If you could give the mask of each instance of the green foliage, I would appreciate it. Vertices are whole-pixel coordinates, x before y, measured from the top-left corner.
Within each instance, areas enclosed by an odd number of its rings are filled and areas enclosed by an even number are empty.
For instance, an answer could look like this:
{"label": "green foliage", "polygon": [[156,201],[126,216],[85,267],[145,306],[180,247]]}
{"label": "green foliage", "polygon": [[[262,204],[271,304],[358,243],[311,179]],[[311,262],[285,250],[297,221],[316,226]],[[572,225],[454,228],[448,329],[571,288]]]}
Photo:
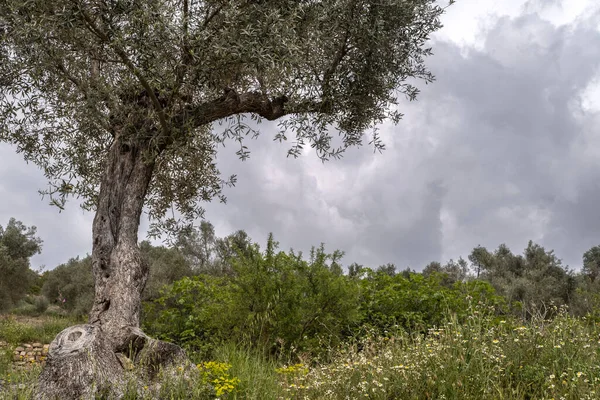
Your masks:
{"label": "green foliage", "polygon": [[301,254],[276,252],[277,244],[270,234],[266,250],[262,255],[255,246],[255,252],[249,256],[242,256],[233,260],[233,268],[235,272],[236,294],[238,305],[246,312],[244,330],[244,335],[250,343],[287,349],[295,345],[299,350],[310,349],[314,351],[322,346],[322,341],[332,344],[339,343],[345,333],[359,322],[358,308],[359,294],[358,286],[341,274],[341,269],[338,263],[342,254],[338,252],[327,254],[322,244],[318,249],[312,248],[309,260],[304,262]]}
{"label": "green foliage", "polygon": [[247,343],[255,348],[284,356],[291,351],[317,354],[354,336],[363,334],[365,328],[374,329],[381,334],[390,334],[398,330],[424,330],[443,324],[451,314],[461,319],[466,318],[471,302],[485,304],[490,312],[501,312],[505,304],[489,283],[480,281],[461,281],[448,285],[445,273],[434,273],[428,276],[410,272],[397,274],[388,266],[375,272],[367,268],[357,268],[354,275],[344,275],[340,264],[341,252],[326,253],[323,246],[313,249],[308,260],[304,260],[301,254],[277,251],[277,244],[270,235],[263,253],[256,244],[228,260],[233,271],[230,276],[203,275],[183,279],[166,288],[159,299],[145,305],[145,330],[161,338],[177,342],[208,355],[220,343],[231,340],[240,343]]}
{"label": "green foliage", "polygon": [[569,305],[570,312],[578,316],[584,316],[589,319],[600,323],[600,280],[591,280],[587,273],[583,272],[582,274],[576,277],[576,289],[572,300]]}
{"label": "green foliage", "polygon": [[185,277],[164,290],[161,297],[152,302],[144,304],[144,330],[161,339],[172,341],[208,354],[215,343],[222,341],[231,334],[231,329],[235,329],[237,312],[234,307],[230,284],[223,278],[202,275],[193,277]]}
{"label": "green foliage", "polygon": [[[91,308],[94,296],[94,280],[92,272],[92,259],[89,255],[82,259],[74,258],[50,271],[44,273],[44,283],[40,292],[53,304],[57,305],[70,314],[76,316],[81,316],[87,314]],[[193,272],[189,264],[178,250],[161,246],[152,246],[149,242],[145,241],[139,244],[143,260],[148,266],[150,271],[148,281],[142,294],[143,300],[150,300],[158,297],[161,288],[187,276],[191,276]]]}
{"label": "green foliage", "polygon": [[25,315],[34,316],[38,316],[46,312],[49,306],[49,302],[46,297],[41,295],[35,296],[27,295],[18,303],[16,307],[11,310],[11,314]]}
{"label": "green foliage", "polygon": [[432,262],[425,267],[422,272],[423,275],[428,276],[436,273],[441,275],[443,286],[450,286],[457,282],[464,282],[468,277],[468,263],[461,257],[456,261],[451,259],[443,266],[438,262]]}
{"label": "green foliage", "polygon": [[41,367],[37,366],[23,370],[17,370],[12,368],[10,364],[4,366],[4,371],[1,364],[0,367],[0,380],[4,386],[4,390],[0,391],[0,399],[5,400],[30,400],[34,398],[35,386],[35,382],[41,370]]}
{"label": "green foliage", "polygon": [[[178,374],[177,370],[159,375],[160,387],[141,387],[134,378],[124,399],[148,400],[157,398],[232,399],[359,399],[457,399],[474,400],[579,399],[594,400],[600,396],[600,325],[583,318],[572,317],[563,309],[555,308],[552,321],[535,317],[527,322],[511,316],[501,319],[489,313],[489,307],[474,298],[470,299],[465,316],[449,315],[445,323],[422,333],[396,331],[383,337],[372,331],[359,338],[327,349],[330,355],[329,359],[311,358],[305,353],[299,363],[298,358],[278,362],[249,347],[226,343],[215,347],[211,361],[199,361],[198,373]],[[0,380],[10,388],[0,394],[0,398],[29,399],[33,398],[33,384],[40,369],[25,372],[14,370],[0,359]],[[35,336],[12,333],[35,330],[30,326],[12,320],[0,325],[0,337],[12,337],[10,344],[26,340],[44,340],[39,334]],[[487,296],[492,292],[488,285],[481,286],[477,280],[472,283]],[[203,355],[191,352],[192,359],[197,359]],[[466,288],[471,293],[477,290]]]}
{"label": "green foliage", "polygon": [[160,291],[164,286],[172,283],[185,277],[192,276],[194,273],[190,264],[181,252],[174,248],[169,248],[162,246],[152,246],[149,242],[145,241],[139,244],[143,260],[149,267],[149,277],[142,295],[142,299],[146,301],[156,298],[160,295]]}
{"label": "green foliage", "polygon": [[[419,91],[412,84],[415,78],[429,82],[434,79],[423,63],[432,50],[427,45],[430,34],[442,27],[439,18],[444,11],[435,0],[333,1],[198,1],[90,2],[1,0],[0,11],[0,140],[15,144],[26,159],[41,166],[50,183],[51,204],[63,207],[66,196],[82,196],[84,208],[93,209],[111,142],[141,151],[156,167],[145,202],[152,221],[161,220],[163,229],[171,229],[180,222],[166,215],[173,205],[188,220],[195,220],[202,212],[198,201],[222,196],[223,181],[215,165],[216,143],[232,138],[241,142],[240,158],[249,156],[242,139],[255,131],[242,118],[251,113],[253,119],[281,120],[280,140],[286,140],[290,132],[296,136],[288,154],[298,156],[304,146],[312,145],[320,158],[338,157],[346,148],[363,144],[364,132],[385,120],[399,121],[401,115],[397,110],[400,96],[414,99]],[[219,135],[211,135],[212,123],[228,118],[231,126]],[[375,129],[370,144],[380,150],[384,147]],[[333,144],[332,131],[340,131],[341,145]]]}
{"label": "green foliage", "polygon": [[522,304],[521,311],[525,317],[529,318],[538,313],[552,313],[551,305],[562,305],[569,304],[575,295],[576,283],[574,276],[567,268],[563,267],[561,262],[552,251],[547,251],[541,246],[530,241],[523,255],[514,255],[507,246],[501,244],[494,253],[488,252],[485,248],[479,247],[475,248],[469,257],[471,261],[481,272],[481,278],[490,282],[496,289],[499,294],[505,297],[510,304]]}
{"label": "green foliage", "polygon": [[46,277],[42,289],[42,293],[52,304],[57,305],[71,314],[77,316],[85,315],[91,308],[93,302],[94,292],[94,281],[91,268],[92,260],[90,256],[80,259],[79,257],[70,259],[66,264],[62,264],[52,270],[45,273]]}
{"label": "green foliage", "polygon": [[266,357],[263,353],[251,348],[248,346],[241,346],[231,343],[226,343],[214,349],[214,359],[224,361],[231,365],[230,375],[239,379],[239,385],[236,389],[234,398],[241,399],[255,400],[280,399],[284,392],[281,389],[277,377],[276,370],[279,366],[272,358]]}
{"label": "green foliage", "polygon": [[245,231],[240,230],[223,238],[216,237],[214,230],[214,226],[208,221],[202,221],[198,228],[192,227],[186,227],[179,232],[174,245],[188,262],[195,273],[219,276],[226,275],[233,275],[232,267],[229,261],[239,254],[249,255],[252,251],[251,246],[251,240]]}
{"label": "green foliage", "polygon": [[34,320],[19,318],[12,316],[0,317],[0,339],[5,341],[12,345],[19,345],[23,343],[33,342],[50,343],[59,332],[72,325],[80,321],[72,318],[62,317],[39,317]]}
{"label": "green foliage", "polygon": [[21,222],[11,218],[5,229],[0,225],[0,278],[0,311],[6,310],[17,305],[17,303],[28,293],[30,286],[37,280],[37,274],[29,268],[29,258],[34,255],[40,252],[42,240],[35,236],[36,232],[36,227],[27,227]]}
{"label": "green foliage", "polygon": [[491,317],[484,317],[475,307],[463,324],[454,319],[439,328],[430,330],[426,336],[405,334],[398,334],[390,338],[374,337],[365,338],[355,347],[343,346],[331,363],[314,366],[305,374],[297,374],[294,380],[282,379],[281,383],[289,398],[321,398],[336,399],[359,398],[386,399],[516,399],[598,399],[600,380],[600,345],[597,338],[600,333],[598,325],[588,324],[585,320],[573,318],[562,312],[552,321],[535,319],[523,326],[511,320],[497,321]]}
{"label": "green foliage", "polygon": [[467,316],[471,302],[484,304],[496,311],[503,307],[503,299],[495,294],[494,290],[489,283],[481,281],[455,282],[452,286],[447,286],[447,274],[440,272],[431,272],[428,276],[412,273],[407,277],[399,274],[394,276],[381,272],[375,272],[367,270],[366,276],[361,280],[362,292],[361,308],[364,316],[363,323],[372,328],[376,329],[379,334],[391,333],[399,330],[412,331],[424,331],[432,327],[442,325],[450,315],[455,315],[462,320]]}
{"label": "green foliage", "polygon": [[583,258],[583,265],[582,272],[593,284],[600,275],[600,246],[594,246],[584,253]]}
{"label": "green foliage", "polygon": [[338,343],[359,320],[358,307],[359,286],[339,272],[339,253],[326,254],[323,247],[313,250],[310,261],[306,261],[293,252],[275,252],[277,245],[270,236],[264,253],[255,245],[248,252],[230,260],[234,272],[232,277],[223,277],[203,275],[178,281],[165,291],[160,299],[146,306],[146,316],[145,329],[162,338],[173,340],[197,348],[229,339],[250,343],[258,348],[270,351],[288,350],[293,346],[300,350],[305,349],[316,350],[323,339],[332,344]]}

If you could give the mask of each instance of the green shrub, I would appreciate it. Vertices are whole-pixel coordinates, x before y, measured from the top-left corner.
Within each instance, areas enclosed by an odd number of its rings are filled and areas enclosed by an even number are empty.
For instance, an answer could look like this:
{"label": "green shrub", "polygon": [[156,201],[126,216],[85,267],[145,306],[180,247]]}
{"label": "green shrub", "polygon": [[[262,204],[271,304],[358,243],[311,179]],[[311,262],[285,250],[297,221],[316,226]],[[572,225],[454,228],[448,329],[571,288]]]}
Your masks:
{"label": "green shrub", "polygon": [[234,274],[230,276],[204,275],[182,279],[165,288],[159,298],[144,305],[144,328],[150,333],[163,339],[173,341],[209,356],[215,346],[224,341],[247,343],[270,354],[287,354],[292,351],[324,356],[327,350],[352,337],[361,337],[366,331],[373,330],[382,335],[388,335],[398,330],[421,331],[444,324],[450,314],[462,320],[468,315],[470,304],[483,304],[487,313],[503,312],[504,303],[490,284],[482,281],[457,282],[449,285],[442,274],[435,273],[425,276],[415,273],[390,274],[383,270],[376,272],[366,268],[351,276],[342,274],[339,264],[341,253],[326,254],[323,246],[312,250],[308,261],[293,252],[275,252],[277,244],[270,235],[265,252],[256,245],[228,260]]}
{"label": "green shrub", "polygon": [[366,269],[363,277],[360,281],[362,292],[361,310],[363,317],[362,324],[376,330],[380,336],[400,330],[412,332],[417,331],[425,332],[430,328],[444,324],[450,316],[456,316],[462,320],[470,313],[470,304],[483,304],[486,313],[492,313],[501,312],[505,306],[503,298],[496,295],[494,289],[489,283],[482,281],[457,282],[450,286],[446,285],[445,274],[441,273],[432,273],[427,276],[411,272],[408,276],[398,274],[393,276],[387,274]]}
{"label": "green shrub", "polygon": [[43,296],[36,296],[28,295],[19,302],[16,307],[11,310],[11,314],[27,316],[38,316],[46,312],[48,308],[49,304],[48,300]]}
{"label": "green shrub", "polygon": [[356,282],[341,274],[336,266],[340,253],[326,254],[322,247],[313,251],[309,261],[303,261],[299,254],[280,252],[275,254],[276,244],[270,236],[265,253],[256,246],[230,260],[234,274],[230,278],[204,275],[183,279],[166,288],[160,298],[145,306],[145,329],[156,336],[183,344],[193,349],[209,353],[213,346],[225,340],[247,343],[271,353],[280,354],[291,350],[315,352],[321,351],[324,343],[334,346],[344,340],[357,325],[360,318],[358,311],[359,288]]}

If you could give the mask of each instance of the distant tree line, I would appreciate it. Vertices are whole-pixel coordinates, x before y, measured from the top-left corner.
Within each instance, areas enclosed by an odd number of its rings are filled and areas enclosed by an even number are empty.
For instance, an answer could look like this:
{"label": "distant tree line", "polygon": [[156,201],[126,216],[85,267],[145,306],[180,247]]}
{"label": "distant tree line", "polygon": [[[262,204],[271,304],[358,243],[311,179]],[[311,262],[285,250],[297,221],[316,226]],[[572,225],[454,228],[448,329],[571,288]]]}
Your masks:
{"label": "distant tree line", "polygon": [[[278,250],[278,244],[270,234],[264,251],[242,230],[222,238],[216,236],[213,225],[204,220],[198,228],[181,231],[171,247],[155,246],[146,241],[140,244],[143,261],[150,268],[150,277],[143,294],[143,321],[145,330],[151,334],[208,353],[215,344],[229,340],[246,342],[269,352],[294,351],[317,351],[324,342],[331,345],[368,332],[385,335],[399,329],[414,332],[425,332],[433,326],[440,326],[448,317],[465,318],[474,307],[502,318],[553,317],[559,307],[567,306],[572,314],[600,320],[600,246],[593,247],[583,255],[583,268],[577,273],[564,266],[554,253],[530,241],[522,254],[514,254],[504,243],[492,252],[478,245],[465,259],[429,263],[420,273],[409,269],[399,272],[391,262],[373,269],[353,262],[345,268],[342,263],[343,252],[326,253],[324,245],[312,249],[306,257],[300,252]],[[42,241],[36,237],[36,229],[11,218],[6,228],[0,227],[0,309],[4,312],[38,313],[51,312],[80,316],[87,314],[93,300],[94,288],[90,257],[76,258],[41,274],[30,269],[29,258],[40,251]]]}

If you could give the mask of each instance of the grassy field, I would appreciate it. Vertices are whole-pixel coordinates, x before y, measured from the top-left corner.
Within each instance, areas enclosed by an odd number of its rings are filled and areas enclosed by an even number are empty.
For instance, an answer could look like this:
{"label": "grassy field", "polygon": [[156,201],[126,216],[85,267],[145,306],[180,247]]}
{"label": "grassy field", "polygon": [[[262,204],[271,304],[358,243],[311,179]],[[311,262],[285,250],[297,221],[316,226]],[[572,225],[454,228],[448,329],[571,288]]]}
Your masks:
{"label": "grassy field", "polygon": [[[168,380],[159,391],[146,387],[141,398],[177,399],[182,398],[215,399],[495,399],[600,399],[600,324],[584,319],[574,318],[563,312],[551,321],[537,319],[527,323],[484,316],[475,310],[465,323],[460,324],[451,319],[448,323],[423,335],[399,333],[387,337],[369,336],[331,351],[327,363],[300,357],[285,364],[271,361],[246,348],[231,344],[218,349],[214,360],[195,360],[199,371],[191,381]],[[15,345],[25,341],[47,341],[73,321],[57,318],[26,320],[3,318],[0,322],[0,339]],[[19,371],[12,366],[10,360],[11,351],[7,349],[0,360],[0,379],[11,389],[3,391],[0,398],[13,399],[27,399],[32,397],[31,386],[40,370]],[[130,399],[140,398],[133,390],[124,397]]]}

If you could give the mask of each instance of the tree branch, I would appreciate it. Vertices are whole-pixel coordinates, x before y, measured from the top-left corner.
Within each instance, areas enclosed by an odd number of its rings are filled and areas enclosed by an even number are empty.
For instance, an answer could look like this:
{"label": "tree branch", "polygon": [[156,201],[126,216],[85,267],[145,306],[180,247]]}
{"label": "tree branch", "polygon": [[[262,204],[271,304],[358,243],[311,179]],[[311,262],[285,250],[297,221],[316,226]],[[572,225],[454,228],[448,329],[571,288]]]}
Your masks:
{"label": "tree branch", "polygon": [[194,106],[187,107],[183,112],[178,119],[182,122],[189,121],[193,127],[199,127],[210,123],[236,114],[249,113],[254,113],[268,120],[275,120],[285,115],[291,113],[283,107],[288,100],[287,96],[281,96],[270,100],[267,95],[257,92],[250,92],[239,95],[232,89],[227,88],[220,98]]}
{"label": "tree branch", "polygon": [[331,86],[330,82],[339,65],[348,52],[348,48],[347,46],[350,34],[348,26],[345,32],[343,39],[341,41],[340,46],[331,64],[324,74],[322,84],[323,98],[325,102],[328,102],[331,95]]}
{"label": "tree branch", "polygon": [[[265,94],[258,92],[249,92],[238,95],[233,89],[227,88],[224,93],[220,98],[197,105],[190,105],[186,107],[177,115],[172,119],[173,126],[186,129],[194,129],[224,118],[238,114],[249,113],[254,113],[268,120],[275,120],[286,115],[301,113],[326,113],[327,111],[322,102],[307,101],[296,104],[296,108],[286,108],[285,105],[288,101],[288,97],[284,95],[271,99]],[[166,140],[162,141],[162,148],[166,147],[174,140],[174,136],[167,136]]]}
{"label": "tree branch", "polygon": [[121,60],[130,71],[132,73],[137,77],[141,85],[143,86],[151,100],[154,107],[159,117],[160,123],[165,135],[168,136],[170,131],[164,111],[156,95],[154,90],[144,76],[141,70],[135,66],[123,49],[114,45],[107,34],[98,27],[87,13],[80,6],[79,9],[83,16],[89,28],[97,37],[103,41],[115,51]]}
{"label": "tree branch", "polygon": [[284,106],[288,103],[288,98],[284,95],[271,99],[265,94],[258,92],[248,92],[238,95],[233,89],[227,88],[224,93],[220,98],[197,105],[191,105],[185,108],[174,119],[175,126],[183,126],[187,125],[196,128],[233,115],[247,113],[254,113],[268,120],[272,121],[287,115],[305,113],[328,113],[330,109],[324,102],[317,102],[309,100],[297,103],[293,108]]}
{"label": "tree branch", "polygon": [[[66,68],[62,62],[57,62],[56,65],[57,70],[62,74],[64,78],[71,82],[82,94],[86,100],[90,100],[90,96],[87,85],[86,85],[80,80],[71,74],[69,72]],[[109,126],[103,119],[104,118],[99,118],[99,122],[106,131],[112,134],[111,130]],[[110,105],[106,104],[108,105],[110,111]]]}
{"label": "tree branch", "polygon": [[220,12],[223,7],[223,5],[219,5],[212,13],[209,13],[208,10],[207,10],[204,23],[203,24],[203,28],[206,28],[213,18]]}
{"label": "tree branch", "polygon": [[193,59],[190,53],[191,49],[189,41],[189,0],[183,0],[183,7],[182,28],[183,34],[182,39],[181,64],[176,67],[176,78],[175,87],[171,95],[173,97],[177,93],[181,87],[186,73]]}

